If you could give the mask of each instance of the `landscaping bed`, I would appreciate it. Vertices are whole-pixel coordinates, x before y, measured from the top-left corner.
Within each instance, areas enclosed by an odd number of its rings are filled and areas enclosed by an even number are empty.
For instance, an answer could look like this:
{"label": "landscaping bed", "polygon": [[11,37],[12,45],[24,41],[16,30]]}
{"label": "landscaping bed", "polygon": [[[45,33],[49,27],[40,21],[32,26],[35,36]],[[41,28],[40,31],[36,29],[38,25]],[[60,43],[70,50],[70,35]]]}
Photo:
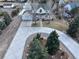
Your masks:
{"label": "landscaping bed", "polygon": [[[35,44],[33,47],[34,38],[33,40],[34,36],[31,40],[33,41],[30,41],[29,45],[27,47],[27,42],[26,42],[24,50],[22,59],[30,59],[28,58],[30,50],[31,49],[33,49],[31,48],[36,49],[34,48]],[[65,58],[63,59],[69,58],[64,54],[68,54],[67,53],[61,50],[58,50],[58,53],[57,51],[55,55],[51,55],[47,53],[48,57],[45,59],[59,59]],[[45,48],[47,41],[47,37],[40,37],[39,41],[42,48]],[[33,56],[36,56],[37,58],[37,55],[34,55],[34,53],[32,57],[33,59]],[[39,49],[39,45],[37,48]],[[34,43],[37,45],[39,44]],[[36,50],[37,51],[39,52],[40,51]],[[45,49],[44,51],[46,51]],[[32,52],[33,54],[33,50]],[[41,58],[43,59],[43,57]],[[43,33],[43,35],[44,35],[44,34]],[[33,35],[32,34],[32,36],[33,36]],[[39,55],[40,57],[40,54]],[[52,56],[53,56],[53,57],[52,58]],[[62,58],[61,57],[62,55]]]}

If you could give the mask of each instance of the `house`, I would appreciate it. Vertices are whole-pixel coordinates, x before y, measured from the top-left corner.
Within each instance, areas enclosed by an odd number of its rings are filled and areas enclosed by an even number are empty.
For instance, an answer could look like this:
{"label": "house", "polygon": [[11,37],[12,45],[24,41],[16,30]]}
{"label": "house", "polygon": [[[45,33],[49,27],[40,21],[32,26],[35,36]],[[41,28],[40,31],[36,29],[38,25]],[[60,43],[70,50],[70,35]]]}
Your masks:
{"label": "house", "polygon": [[63,16],[68,17],[73,17],[74,15],[71,11],[74,9],[79,7],[79,4],[75,2],[71,2],[67,4],[64,6],[64,12]]}
{"label": "house", "polygon": [[52,8],[47,6],[49,5],[45,6],[47,5],[38,5],[37,8],[33,14],[34,14],[37,16],[33,16],[37,19],[48,20],[53,18],[50,16],[50,8]]}
{"label": "house", "polygon": [[77,4],[74,2],[73,2],[66,4],[64,7],[64,9],[68,9],[66,10],[70,11],[75,8],[77,8]]}
{"label": "house", "polygon": [[65,5],[68,1],[69,3],[69,0],[59,0],[59,6]]}
{"label": "house", "polygon": [[[51,9],[50,5],[46,4],[41,4],[37,3],[33,4],[35,3],[30,3],[32,2],[28,0],[24,5],[22,11],[18,14],[21,16],[22,20],[31,20],[34,19],[34,20],[37,19],[41,19],[39,18],[44,19],[52,19],[52,17],[50,17],[50,13]],[[29,15],[30,15],[30,16],[29,17]],[[25,18],[26,18],[27,19],[25,19]]]}

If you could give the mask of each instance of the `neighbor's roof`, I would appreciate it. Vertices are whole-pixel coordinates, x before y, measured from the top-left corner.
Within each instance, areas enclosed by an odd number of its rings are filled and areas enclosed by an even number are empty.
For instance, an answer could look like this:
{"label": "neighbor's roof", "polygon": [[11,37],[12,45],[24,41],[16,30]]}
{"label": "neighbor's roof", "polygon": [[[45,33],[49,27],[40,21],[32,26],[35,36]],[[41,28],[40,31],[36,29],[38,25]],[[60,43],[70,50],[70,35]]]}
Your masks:
{"label": "neighbor's roof", "polygon": [[41,8],[37,9],[36,13],[39,14],[45,14],[46,12],[46,10],[44,8],[40,7]]}
{"label": "neighbor's roof", "polygon": [[46,4],[39,4],[35,3],[37,4],[32,4],[33,10],[37,11],[41,6],[44,10],[50,10],[51,8],[52,7]]}
{"label": "neighbor's roof", "polygon": [[79,7],[79,4],[74,2],[70,3],[69,3],[64,6],[64,8],[69,10],[70,11],[75,8],[78,7]]}

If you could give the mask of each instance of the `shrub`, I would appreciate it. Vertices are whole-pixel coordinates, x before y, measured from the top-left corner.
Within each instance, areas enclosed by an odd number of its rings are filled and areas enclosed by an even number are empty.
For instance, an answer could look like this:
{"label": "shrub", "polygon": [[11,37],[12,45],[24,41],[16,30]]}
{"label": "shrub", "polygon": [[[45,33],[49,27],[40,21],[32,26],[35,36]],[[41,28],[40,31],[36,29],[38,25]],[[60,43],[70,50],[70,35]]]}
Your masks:
{"label": "shrub", "polygon": [[0,20],[0,30],[6,29],[5,28],[6,26],[5,22],[1,22]]}
{"label": "shrub", "polygon": [[16,16],[19,12],[19,8],[17,8],[17,9],[12,11],[11,15],[12,17]]}
{"label": "shrub", "polygon": [[76,14],[78,12],[78,8],[77,7],[75,8],[70,11],[72,15],[73,13],[73,15]]}
{"label": "shrub", "polygon": [[5,14],[2,12],[0,12],[0,16],[3,16]]}
{"label": "shrub", "polygon": [[71,22],[69,26],[69,30],[68,28],[67,33],[68,34],[72,37],[76,37],[77,30],[79,27],[79,16],[77,17],[75,18],[77,19],[73,19],[75,20]]}
{"label": "shrub", "polygon": [[49,54],[51,55],[55,55],[56,53],[59,49],[59,45],[58,34],[57,35],[56,31],[52,31],[48,37],[47,40],[46,46]]}
{"label": "shrub", "polygon": [[5,12],[4,15],[4,21],[6,25],[9,25],[12,20],[11,19],[8,13]]}
{"label": "shrub", "polygon": [[34,38],[33,43],[32,41],[32,45],[29,51],[29,57],[28,55],[27,59],[48,59],[47,49],[41,46],[41,44],[39,40]]}
{"label": "shrub", "polygon": [[35,38],[36,39],[40,39],[41,36],[38,32]]}
{"label": "shrub", "polygon": [[17,12],[16,14],[16,10],[13,10],[11,14],[12,17],[16,16]]}

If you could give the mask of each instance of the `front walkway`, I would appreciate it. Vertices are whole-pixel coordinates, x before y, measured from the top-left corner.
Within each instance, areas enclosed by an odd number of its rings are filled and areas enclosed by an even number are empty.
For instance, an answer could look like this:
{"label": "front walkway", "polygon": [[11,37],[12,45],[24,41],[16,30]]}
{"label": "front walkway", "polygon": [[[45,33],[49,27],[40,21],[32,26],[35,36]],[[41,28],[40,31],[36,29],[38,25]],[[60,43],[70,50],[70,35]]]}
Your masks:
{"label": "front walkway", "polygon": [[[45,33],[49,34],[50,32],[54,30],[54,29],[43,27],[35,27],[37,28],[33,27],[20,27],[17,32],[9,48],[8,49],[7,53],[5,54],[4,59],[22,59],[23,52],[26,40],[27,41],[28,41],[27,38],[31,35],[35,33]],[[69,37],[65,34],[61,32],[56,30],[60,37],[59,38],[60,42],[62,42],[68,50],[72,53],[75,58],[75,59],[79,59],[79,45],[74,41],[73,40],[73,39]]]}

